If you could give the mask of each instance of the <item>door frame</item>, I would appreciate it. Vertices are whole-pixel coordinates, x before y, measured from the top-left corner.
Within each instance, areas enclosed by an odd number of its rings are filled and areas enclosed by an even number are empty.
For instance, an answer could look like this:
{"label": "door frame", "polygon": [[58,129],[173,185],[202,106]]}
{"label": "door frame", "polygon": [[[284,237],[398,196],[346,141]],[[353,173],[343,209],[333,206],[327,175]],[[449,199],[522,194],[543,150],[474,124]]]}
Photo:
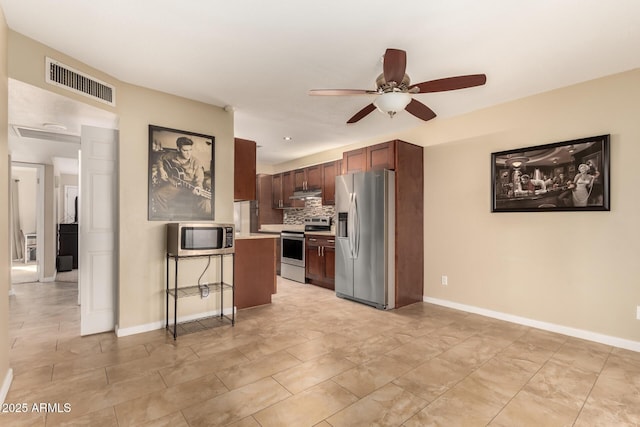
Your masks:
{"label": "door frame", "polygon": [[[44,177],[45,166],[42,164],[30,163],[11,161],[11,167],[20,167],[36,169],[37,188],[36,193],[36,263],[38,282],[53,281],[55,277],[47,278],[44,277],[44,255],[45,251],[44,244],[44,200],[45,196]],[[13,224],[10,224],[11,230],[13,229]],[[55,217],[54,219],[54,230],[55,228]],[[13,291],[10,288],[10,293]]]}

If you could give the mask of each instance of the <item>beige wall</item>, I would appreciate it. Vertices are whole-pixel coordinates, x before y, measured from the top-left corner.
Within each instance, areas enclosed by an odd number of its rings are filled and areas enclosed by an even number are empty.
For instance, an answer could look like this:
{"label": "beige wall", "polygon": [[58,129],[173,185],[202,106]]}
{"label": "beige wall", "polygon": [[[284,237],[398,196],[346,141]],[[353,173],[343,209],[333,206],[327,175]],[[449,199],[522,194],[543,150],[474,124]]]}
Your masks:
{"label": "beige wall", "polygon": [[[425,146],[425,296],[521,317],[633,341],[640,342],[640,320],[636,320],[636,306],[640,305],[640,262],[640,225],[638,221],[640,176],[637,172],[637,160],[640,156],[640,105],[640,69],[531,97],[449,120],[435,120],[398,138]],[[490,213],[490,152],[580,138],[611,133],[611,212],[595,212]],[[440,284],[441,275],[448,275],[448,287]]]}
{"label": "beige wall", "polygon": [[57,227],[55,213],[54,169],[52,165],[45,165],[44,170],[44,231],[43,229],[44,239],[43,270],[43,275],[46,280],[52,280],[55,276],[56,267],[55,262],[57,250]]}
{"label": "beige wall", "polygon": [[[148,128],[149,124],[215,136],[215,220],[221,222],[233,222],[233,115],[227,113],[220,107],[205,104],[124,83],[48,47],[14,32],[9,33],[9,53],[11,57],[9,72],[10,77],[115,113],[120,116],[118,178],[119,196],[118,287],[119,312],[117,316],[118,328],[133,328],[141,331],[164,322],[164,289],[165,263],[164,222],[147,221],[147,194]],[[46,55],[116,86],[117,107],[113,108],[48,84],[44,80],[44,65]],[[54,190],[52,184],[48,191],[52,196]],[[54,218],[53,203],[50,217]]]}
{"label": "beige wall", "polygon": [[[640,224],[638,220],[640,179],[636,165],[640,152],[640,69],[565,88],[479,111],[454,119],[435,119],[409,131],[360,143],[275,166],[273,173],[339,158],[344,151],[397,138],[425,147],[425,299],[482,312],[486,311],[542,322],[556,326],[575,329],[635,342],[631,347],[640,348],[640,320],[636,320],[636,307],[640,305],[640,288],[637,284],[640,273]],[[611,133],[611,212],[595,212],[490,213],[490,156],[491,152],[593,136]],[[448,286],[441,286],[441,275],[448,275]]]}
{"label": "beige wall", "polygon": [[[4,394],[7,390],[10,373],[9,367],[8,306],[8,298],[10,279],[9,230],[8,209],[0,209],[0,344],[0,404],[4,401]],[[8,97],[8,77],[7,66],[8,50],[7,46],[8,30],[2,8],[0,8],[0,105],[3,105],[0,109],[0,162],[3,166],[0,169],[0,205],[9,206],[9,187],[10,161],[8,155],[7,103]]]}
{"label": "beige wall", "polygon": [[[435,119],[411,131],[351,146],[346,149],[395,138],[425,146],[425,297],[432,298],[640,342],[640,322],[634,318],[640,301],[639,273],[640,229],[636,216],[640,206],[636,191],[640,183],[635,164],[640,155],[640,127],[638,123],[640,91],[640,70],[636,70],[497,106],[453,119]],[[23,37],[11,32],[12,65],[10,77],[73,97],[44,83],[42,73],[45,52],[66,63],[116,85],[120,128],[120,158],[119,327],[134,328],[163,320],[163,298],[164,260],[163,223],[146,221],[147,126],[151,124],[216,135],[216,221],[233,221],[232,177],[233,120],[222,109],[122,83]],[[490,152],[573,139],[611,133],[611,212],[490,213]],[[8,370],[6,302],[0,302],[0,360],[0,374]],[[274,167],[274,172],[338,158],[340,149]],[[0,276],[7,278],[0,282],[0,292],[6,292],[8,279],[7,248],[0,248]],[[0,157],[6,158],[6,118],[0,118]],[[7,241],[6,211],[0,214],[0,241]],[[7,176],[1,175],[0,196],[7,199]],[[0,97],[6,98],[6,73],[1,78]],[[1,65],[6,68],[6,48],[0,46]],[[449,286],[439,285],[442,274],[449,275]],[[8,32],[1,21],[0,40]]]}
{"label": "beige wall", "polygon": [[215,222],[233,222],[233,118],[221,108],[203,104],[134,86],[124,84],[119,87],[120,129],[120,153],[119,157],[120,179],[120,313],[119,328],[130,328],[164,320],[165,235],[164,222],[147,220],[147,182],[148,128],[150,124],[215,136]]}
{"label": "beige wall", "polygon": [[37,179],[37,169],[33,168],[12,168],[11,180],[19,180],[18,187],[20,226],[25,233],[36,231],[37,193],[38,188]]}

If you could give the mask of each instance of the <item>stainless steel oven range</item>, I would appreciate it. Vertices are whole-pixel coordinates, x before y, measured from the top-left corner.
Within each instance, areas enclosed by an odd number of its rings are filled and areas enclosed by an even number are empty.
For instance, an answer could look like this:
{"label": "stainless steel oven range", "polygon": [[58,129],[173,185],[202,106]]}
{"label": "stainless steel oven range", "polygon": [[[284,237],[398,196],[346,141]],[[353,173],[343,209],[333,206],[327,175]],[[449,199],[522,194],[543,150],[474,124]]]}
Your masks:
{"label": "stainless steel oven range", "polygon": [[283,230],[281,233],[281,277],[303,283],[305,283],[305,237],[303,231],[297,231]]}
{"label": "stainless steel oven range", "polygon": [[[303,283],[305,283],[305,232],[298,230],[283,230],[281,233],[281,277]],[[313,217],[304,220],[304,231],[329,231],[331,228],[331,217]]]}

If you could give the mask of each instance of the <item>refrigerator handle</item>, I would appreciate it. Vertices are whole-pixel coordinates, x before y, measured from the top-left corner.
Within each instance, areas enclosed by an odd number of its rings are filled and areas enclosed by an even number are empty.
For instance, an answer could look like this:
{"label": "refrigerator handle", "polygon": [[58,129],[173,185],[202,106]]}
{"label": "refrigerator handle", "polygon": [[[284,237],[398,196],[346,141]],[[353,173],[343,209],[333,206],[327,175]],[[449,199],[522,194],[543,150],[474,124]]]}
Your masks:
{"label": "refrigerator handle", "polygon": [[354,229],[353,224],[354,226],[354,193],[349,193],[349,204],[347,220],[347,234],[349,245],[350,258],[354,259]]}
{"label": "refrigerator handle", "polygon": [[356,193],[353,193],[353,227],[354,231],[353,240],[354,241],[353,248],[353,258],[355,259],[358,257],[359,253],[360,229],[359,224],[359,215],[358,210],[357,197]]}

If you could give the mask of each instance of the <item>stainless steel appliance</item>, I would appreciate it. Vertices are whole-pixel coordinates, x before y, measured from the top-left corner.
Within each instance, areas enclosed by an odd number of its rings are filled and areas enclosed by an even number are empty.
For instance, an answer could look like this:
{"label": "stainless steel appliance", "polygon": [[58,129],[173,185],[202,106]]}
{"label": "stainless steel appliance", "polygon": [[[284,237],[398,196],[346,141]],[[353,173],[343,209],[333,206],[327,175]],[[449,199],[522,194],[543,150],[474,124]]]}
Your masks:
{"label": "stainless steel appliance", "polygon": [[281,231],[281,277],[303,283],[305,283],[305,240],[304,231],[286,230]]}
{"label": "stainless steel appliance", "polygon": [[395,303],[395,175],[393,171],[382,170],[336,176],[336,209],[337,215],[335,283],[336,295],[383,309],[393,309]]}
{"label": "stainless steel appliance", "polygon": [[166,231],[167,253],[178,256],[188,256],[209,255],[234,253],[234,224],[194,223],[166,223]]}
{"label": "stainless steel appliance", "polygon": [[281,277],[300,282],[305,284],[305,269],[306,265],[305,260],[305,231],[329,231],[331,226],[331,217],[313,217],[304,220],[304,231],[296,230],[282,230],[281,235]]}

